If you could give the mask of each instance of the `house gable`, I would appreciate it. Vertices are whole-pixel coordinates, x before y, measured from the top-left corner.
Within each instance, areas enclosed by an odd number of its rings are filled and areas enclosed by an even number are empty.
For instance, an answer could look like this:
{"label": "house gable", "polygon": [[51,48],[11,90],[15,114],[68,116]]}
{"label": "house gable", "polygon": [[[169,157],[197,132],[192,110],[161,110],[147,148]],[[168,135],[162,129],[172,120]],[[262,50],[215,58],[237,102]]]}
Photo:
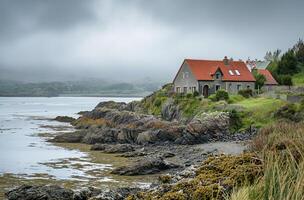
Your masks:
{"label": "house gable", "polygon": [[175,77],[173,82],[175,86],[175,88],[180,88],[180,90],[184,91],[185,86],[187,89],[185,90],[197,90],[198,86],[198,82],[194,76],[191,70],[186,62],[183,62],[178,72]]}

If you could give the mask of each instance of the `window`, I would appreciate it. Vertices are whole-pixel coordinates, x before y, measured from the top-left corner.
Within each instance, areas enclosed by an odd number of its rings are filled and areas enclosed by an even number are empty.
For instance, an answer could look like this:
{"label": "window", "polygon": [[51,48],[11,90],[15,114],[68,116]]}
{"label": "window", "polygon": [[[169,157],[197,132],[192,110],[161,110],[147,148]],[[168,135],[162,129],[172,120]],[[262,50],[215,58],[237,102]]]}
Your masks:
{"label": "window", "polygon": [[232,70],[229,70],[229,74],[231,75],[235,75],[234,74]]}
{"label": "window", "polygon": [[193,92],[197,91],[196,90],[196,87],[193,87]]}
{"label": "window", "polygon": [[235,72],[239,77],[240,73],[238,70],[235,70]]}
{"label": "window", "polygon": [[220,75],[221,75],[218,71],[216,74],[216,79],[220,79]]}
{"label": "window", "polygon": [[176,92],[178,93],[182,92],[180,90],[180,87],[176,87]]}
{"label": "window", "polygon": [[247,85],[247,89],[250,89],[250,85]]}
{"label": "window", "polygon": [[217,92],[220,88],[220,85],[216,85],[215,91],[216,90]]}
{"label": "window", "polygon": [[237,89],[238,91],[241,90],[241,85],[237,85]]}
{"label": "window", "polygon": [[187,93],[187,87],[184,87],[183,90],[184,93]]}
{"label": "window", "polygon": [[182,78],[184,79],[189,78],[189,72],[182,72]]}

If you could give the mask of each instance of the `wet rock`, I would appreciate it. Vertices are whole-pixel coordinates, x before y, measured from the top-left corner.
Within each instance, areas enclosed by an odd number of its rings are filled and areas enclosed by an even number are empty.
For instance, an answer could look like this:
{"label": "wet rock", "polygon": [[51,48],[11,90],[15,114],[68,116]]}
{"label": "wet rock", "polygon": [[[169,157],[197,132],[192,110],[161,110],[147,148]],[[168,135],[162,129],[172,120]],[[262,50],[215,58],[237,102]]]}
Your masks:
{"label": "wet rock", "polygon": [[52,139],[49,140],[49,142],[67,143],[78,143],[82,142],[82,141],[86,134],[82,131],[77,131],[75,132],[69,132],[61,134],[56,136]]}
{"label": "wet rock", "polygon": [[94,108],[107,108],[112,109],[123,110],[126,106],[127,104],[123,102],[105,101],[107,102],[101,102]]}
{"label": "wet rock", "polygon": [[147,152],[139,151],[135,151],[131,152],[127,152],[119,156],[120,157],[127,157],[125,158],[132,157],[139,157],[148,155],[148,153]]}
{"label": "wet rock", "polygon": [[76,119],[72,117],[66,116],[57,116],[57,117],[53,119],[56,121],[70,123],[74,122]]}
{"label": "wet rock", "polygon": [[161,158],[162,157],[158,157],[154,158],[150,157],[149,158],[145,158],[141,160],[134,164],[127,166],[120,167],[115,169],[111,172],[112,174],[127,175],[140,175],[151,174],[156,173],[161,171],[166,170],[173,168],[178,168],[179,166],[175,164],[171,163],[169,163]]}
{"label": "wet rock", "polygon": [[102,191],[97,195],[90,198],[90,200],[123,200],[127,198],[129,194],[134,194],[141,191],[141,189],[137,188],[128,188],[124,187],[126,188],[119,188],[111,190],[112,189],[106,189]]}
{"label": "wet rock", "polygon": [[116,143],[117,141],[117,136],[119,132],[119,129],[106,127],[102,128],[94,127],[88,128],[90,129],[85,130],[86,133],[82,140],[82,142],[87,144],[106,143]]}
{"label": "wet rock", "polygon": [[134,147],[132,145],[128,144],[116,144],[112,145],[106,144],[94,144],[91,148],[91,150],[98,151],[102,151],[106,153],[122,153],[127,152],[134,151]]}
{"label": "wet rock", "polygon": [[165,120],[171,121],[175,119],[178,120],[181,118],[181,113],[178,105],[175,104],[173,99],[171,98],[170,97],[165,103],[162,108],[161,113],[162,118]]}
{"label": "wet rock", "polygon": [[60,200],[73,200],[74,198],[74,193],[73,191],[69,189],[65,189],[59,186],[55,185],[37,186],[23,185],[6,193],[5,194],[8,200]]}
{"label": "wet rock", "polygon": [[176,156],[175,155],[175,154],[171,152],[164,152],[162,155],[162,157],[167,158]]}

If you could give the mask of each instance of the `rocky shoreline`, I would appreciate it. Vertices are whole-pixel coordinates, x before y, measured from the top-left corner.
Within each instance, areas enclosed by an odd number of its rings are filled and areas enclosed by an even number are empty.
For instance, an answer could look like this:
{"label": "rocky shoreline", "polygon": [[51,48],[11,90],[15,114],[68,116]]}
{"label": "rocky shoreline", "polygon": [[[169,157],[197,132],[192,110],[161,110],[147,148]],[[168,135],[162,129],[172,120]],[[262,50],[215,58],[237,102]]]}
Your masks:
{"label": "rocky shoreline", "polygon": [[[230,145],[233,142],[239,142],[246,141],[256,134],[257,130],[253,128],[244,132],[235,134],[230,134],[230,117],[228,112],[221,112],[203,113],[190,118],[182,118],[178,107],[176,107],[168,101],[162,110],[161,116],[148,115],[141,111],[142,108],[139,102],[132,102],[128,104],[111,102],[103,102],[97,105],[92,111],[82,112],[81,117],[75,120],[68,117],[57,117],[56,120],[70,122],[77,130],[74,132],[62,133],[49,140],[49,142],[60,143],[83,143],[92,145],[90,151],[100,151],[106,153],[114,153],[118,156],[125,157],[132,160],[132,164],[113,169],[111,173],[121,175],[131,176],[158,173],[170,173],[170,180],[176,180],[193,177],[198,166],[210,156],[220,155],[222,153],[227,153],[211,145],[209,149],[204,149],[199,145],[205,143],[212,144],[219,142],[225,142]],[[6,193],[6,197],[10,200],[31,199],[69,199],[73,200],[98,199],[125,199],[131,194],[136,194],[143,190],[140,188],[119,188],[112,190],[103,190],[96,188],[87,188],[80,191],[74,191],[57,186],[35,186],[23,185]],[[158,183],[151,184],[151,188],[160,187],[161,182],[166,182],[164,175]],[[240,154],[243,150],[238,150]],[[172,178],[173,177],[183,177],[181,178]]]}

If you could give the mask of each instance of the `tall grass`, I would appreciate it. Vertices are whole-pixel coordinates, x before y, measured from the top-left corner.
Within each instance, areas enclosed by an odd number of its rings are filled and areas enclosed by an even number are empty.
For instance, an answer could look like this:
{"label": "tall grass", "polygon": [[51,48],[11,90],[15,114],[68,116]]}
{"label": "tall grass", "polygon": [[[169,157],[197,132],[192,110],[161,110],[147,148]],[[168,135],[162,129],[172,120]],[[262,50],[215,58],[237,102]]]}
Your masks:
{"label": "tall grass", "polygon": [[304,127],[304,123],[298,124],[281,122],[270,126],[262,130],[259,135],[252,143],[252,149],[259,152],[264,159],[264,176],[255,183],[255,184],[244,187],[234,191],[230,198],[232,200],[242,199],[247,200],[253,200],[257,199],[266,200],[300,200],[304,199]]}

